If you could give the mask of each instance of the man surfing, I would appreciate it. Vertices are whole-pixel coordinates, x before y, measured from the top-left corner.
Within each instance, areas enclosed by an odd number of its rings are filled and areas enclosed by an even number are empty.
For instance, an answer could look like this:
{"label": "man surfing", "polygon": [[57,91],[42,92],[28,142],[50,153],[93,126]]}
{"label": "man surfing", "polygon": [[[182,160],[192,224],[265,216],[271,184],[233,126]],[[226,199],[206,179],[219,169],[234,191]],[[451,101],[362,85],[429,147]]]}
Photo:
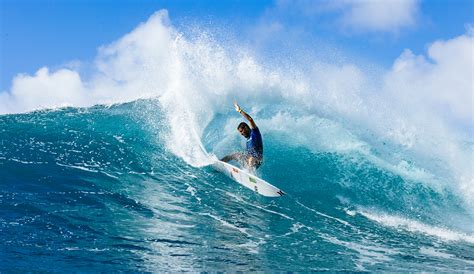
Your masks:
{"label": "man surfing", "polygon": [[235,109],[250,123],[250,127],[246,122],[242,122],[238,125],[237,129],[241,135],[247,139],[246,146],[246,152],[239,152],[231,154],[222,158],[221,161],[226,162],[233,160],[237,161],[249,168],[256,169],[262,164],[263,158],[263,144],[262,137],[258,128],[251,116],[244,112],[236,102],[234,102]]}

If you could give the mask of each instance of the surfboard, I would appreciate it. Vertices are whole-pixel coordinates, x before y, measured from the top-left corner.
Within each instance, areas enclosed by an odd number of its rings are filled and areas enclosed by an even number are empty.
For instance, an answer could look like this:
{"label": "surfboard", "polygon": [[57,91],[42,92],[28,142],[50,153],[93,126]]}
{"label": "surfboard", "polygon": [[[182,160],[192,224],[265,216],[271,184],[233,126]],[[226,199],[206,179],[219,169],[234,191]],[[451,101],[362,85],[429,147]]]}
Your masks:
{"label": "surfboard", "polygon": [[238,183],[252,190],[261,195],[268,197],[279,197],[284,195],[285,193],[281,190],[272,185],[264,180],[248,172],[230,164],[219,160],[217,160],[212,166],[217,170],[225,174]]}

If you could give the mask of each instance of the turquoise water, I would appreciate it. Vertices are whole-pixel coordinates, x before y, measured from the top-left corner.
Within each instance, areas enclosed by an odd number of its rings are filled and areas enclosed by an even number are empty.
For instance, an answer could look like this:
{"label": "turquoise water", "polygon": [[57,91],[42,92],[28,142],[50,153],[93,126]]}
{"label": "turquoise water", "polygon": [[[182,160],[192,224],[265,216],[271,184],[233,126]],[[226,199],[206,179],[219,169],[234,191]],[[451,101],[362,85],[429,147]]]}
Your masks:
{"label": "turquoise water", "polygon": [[[393,165],[394,154],[405,152],[392,144],[364,137],[364,133],[330,117],[315,116],[316,130],[286,132],[279,122],[273,123],[276,114],[266,106],[253,113],[263,135],[266,161],[258,171],[258,175],[286,192],[283,198],[267,198],[257,195],[209,167],[206,157],[219,156],[242,148],[242,139],[234,129],[238,118],[234,112],[216,112],[202,129],[189,129],[189,136],[197,135],[208,154],[202,151],[194,152],[198,145],[177,134],[159,100],[147,99],[122,104],[84,108],[66,108],[0,116],[0,270],[24,271],[29,270],[52,271],[81,270],[104,271],[225,271],[280,270],[303,271],[313,270],[350,271],[474,271],[474,233],[472,212],[466,199],[453,186],[446,171],[422,169],[408,160],[402,165]],[[333,135],[321,135],[321,132],[338,132]],[[356,149],[338,149],[346,146]]]}

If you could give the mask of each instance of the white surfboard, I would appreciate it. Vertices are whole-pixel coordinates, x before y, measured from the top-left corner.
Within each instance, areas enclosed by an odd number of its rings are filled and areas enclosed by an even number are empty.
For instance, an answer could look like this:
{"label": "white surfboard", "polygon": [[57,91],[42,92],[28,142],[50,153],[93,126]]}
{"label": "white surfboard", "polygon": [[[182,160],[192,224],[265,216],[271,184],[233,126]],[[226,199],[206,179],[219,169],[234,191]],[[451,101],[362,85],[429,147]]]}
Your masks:
{"label": "white surfboard", "polygon": [[222,172],[231,178],[235,181],[248,188],[256,192],[261,195],[269,197],[279,197],[284,195],[285,193],[279,189],[265,181],[252,174],[248,172],[223,161],[217,160],[212,166],[217,170]]}

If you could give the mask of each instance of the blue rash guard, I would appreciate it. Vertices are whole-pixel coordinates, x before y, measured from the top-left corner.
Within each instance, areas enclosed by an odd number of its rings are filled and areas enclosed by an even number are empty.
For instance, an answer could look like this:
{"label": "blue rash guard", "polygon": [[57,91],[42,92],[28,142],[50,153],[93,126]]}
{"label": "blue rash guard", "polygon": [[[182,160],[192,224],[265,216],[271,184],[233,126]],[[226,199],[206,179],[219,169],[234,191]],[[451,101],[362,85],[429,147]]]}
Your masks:
{"label": "blue rash guard", "polygon": [[250,136],[247,140],[246,145],[248,155],[250,155],[256,158],[260,161],[263,159],[263,144],[261,135],[259,130],[258,127],[256,128],[251,130]]}

